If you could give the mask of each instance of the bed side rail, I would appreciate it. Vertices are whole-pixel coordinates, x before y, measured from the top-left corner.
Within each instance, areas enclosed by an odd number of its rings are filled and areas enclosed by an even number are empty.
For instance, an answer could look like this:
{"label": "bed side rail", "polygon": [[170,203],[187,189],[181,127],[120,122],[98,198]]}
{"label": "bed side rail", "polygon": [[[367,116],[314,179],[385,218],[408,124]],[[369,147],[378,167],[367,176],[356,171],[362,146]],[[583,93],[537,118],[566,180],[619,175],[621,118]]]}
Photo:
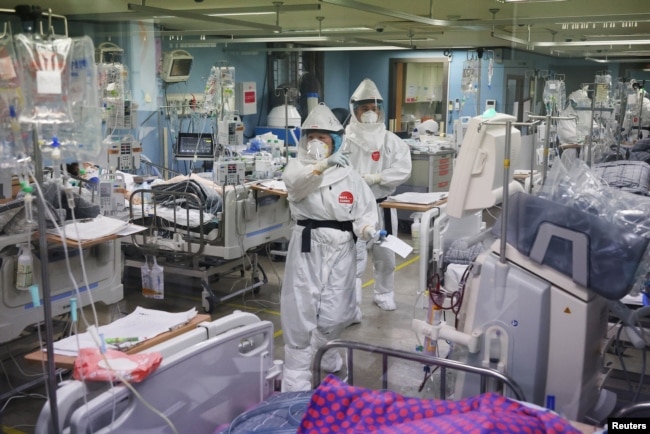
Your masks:
{"label": "bed side rail", "polygon": [[493,379],[509,388],[517,400],[526,401],[523,391],[516,382],[497,370],[468,365],[458,361],[436,357],[420,353],[411,352],[384,347],[358,342],[343,340],[333,340],[321,347],[316,353],[312,365],[313,378],[312,383],[314,389],[321,383],[321,372],[320,368],[321,360],[326,351],[333,348],[342,348],[346,350],[348,363],[347,383],[354,386],[354,363],[353,354],[355,350],[382,355],[382,389],[388,389],[388,357],[421,363],[425,365],[438,367],[440,374],[440,396],[446,396],[445,392],[447,388],[446,381],[446,373],[447,369],[455,370],[480,375],[480,393],[487,392],[488,379]]}
{"label": "bed side rail", "polygon": [[[177,191],[165,191],[153,189],[140,189],[133,191],[129,199],[130,221],[148,228],[145,231],[132,235],[132,244],[138,248],[143,254],[156,255],[163,253],[170,254],[178,258],[188,258],[200,255],[203,251],[207,241],[204,231],[205,218],[204,213],[204,205],[201,199],[193,193]],[[191,221],[198,221],[198,226],[192,225]]]}
{"label": "bed side rail", "polygon": [[618,418],[641,417],[636,413],[649,412],[650,410],[650,402],[639,402],[637,403],[633,403],[625,406],[621,408],[617,411],[610,417],[614,418]]}

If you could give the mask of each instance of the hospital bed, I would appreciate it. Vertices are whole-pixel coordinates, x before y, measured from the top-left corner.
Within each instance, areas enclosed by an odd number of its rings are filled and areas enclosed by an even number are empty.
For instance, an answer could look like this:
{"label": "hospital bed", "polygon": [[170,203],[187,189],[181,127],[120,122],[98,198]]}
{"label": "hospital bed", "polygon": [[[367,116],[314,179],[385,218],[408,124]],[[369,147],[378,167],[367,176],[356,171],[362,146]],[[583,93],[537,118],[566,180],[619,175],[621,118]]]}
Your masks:
{"label": "hospital bed", "polygon": [[[148,229],[132,236],[130,242],[144,258],[154,256],[167,272],[172,270],[175,274],[199,278],[202,286],[202,304],[205,312],[211,312],[216,304],[251,290],[256,291],[266,282],[266,275],[258,263],[256,254],[248,252],[272,241],[288,237],[291,220],[286,195],[255,189],[257,182],[221,187],[204,178],[193,175],[189,177],[177,177],[171,182],[155,185],[150,189],[137,189],[130,196],[130,220]],[[229,273],[237,270],[243,275],[248,272],[248,284],[242,289],[225,294],[215,294],[210,284],[210,277]],[[146,263],[140,258],[127,258],[124,265],[140,267]]]}
{"label": "hospital bed", "polygon": [[[48,275],[51,295],[51,315],[55,317],[70,312],[70,297],[77,297],[77,306],[82,307],[95,302],[102,302],[108,305],[118,302],[123,298],[123,286],[121,280],[121,266],[122,256],[119,239],[107,239],[100,242],[82,243],[81,251],[76,243],[67,242],[67,255],[69,259],[70,273],[67,272],[66,253],[60,239],[55,237],[48,240],[48,265],[50,270],[61,270]],[[31,237],[34,283],[41,288],[41,269],[42,259],[39,254],[36,234],[25,223],[24,201],[18,198],[0,206],[0,297],[0,344],[19,337],[28,326],[41,323],[43,319],[43,312],[41,307],[35,305],[29,291],[17,289],[16,284],[17,275],[18,245],[24,245]],[[76,209],[79,214],[93,211],[88,208],[82,209],[82,200],[76,196]],[[43,188],[47,199],[49,193],[54,191],[51,184],[45,184]],[[75,292],[75,287],[70,278],[71,274],[78,287],[79,293]],[[87,279],[86,283],[81,266],[83,260]],[[33,233],[30,238],[27,232]]]}
{"label": "hospital bed", "polygon": [[[109,306],[123,299],[123,286],[121,280],[121,262],[122,258],[119,240],[109,240],[102,243],[82,248],[81,257],[77,247],[67,246],[71,270],[75,280],[79,286],[78,296],[66,270],[66,260],[62,246],[50,245],[48,252],[49,270],[61,270],[49,274],[51,293],[51,312],[54,317],[70,312],[70,298],[77,297],[79,308],[100,301]],[[16,263],[18,252],[16,245],[25,241],[25,235],[0,236],[0,283],[2,290],[2,303],[0,303],[0,344],[18,337],[25,328],[43,321],[42,308],[34,305],[29,291],[16,289]],[[41,261],[34,253],[34,282],[40,286]],[[82,257],[89,283],[85,286],[80,263]]]}
{"label": "hospital bed", "polygon": [[[236,311],[231,314],[210,322],[200,323],[195,329],[150,348],[147,352],[158,352],[164,357],[161,365],[142,382],[132,384],[133,390],[123,385],[110,386],[104,383],[73,381],[63,383],[57,391],[59,432],[84,433],[133,433],[137,432],[166,433],[173,432],[165,420],[151,408],[168,416],[178,432],[212,433],[216,426],[229,422],[239,414],[270,396],[282,370],[273,361],[273,324],[252,314]],[[49,402],[43,408],[38,418],[35,434],[55,433]]]}
{"label": "hospital bed", "polygon": [[[165,414],[178,432],[192,432],[198,434],[220,432],[269,432],[277,427],[277,421],[267,413],[269,409],[296,408],[296,392],[274,393],[281,372],[278,364],[273,361],[273,324],[260,320],[254,314],[236,312],[211,322],[199,324],[196,329],[150,349],[163,354],[163,361],[159,368],[141,382],[132,384],[133,390],[123,385],[94,384],[71,380],[57,390],[60,430],[64,433],[94,433],[98,434],[144,432],[171,433],[173,428],[155,412]],[[390,368],[396,363],[413,363],[419,366],[425,365],[443,371],[465,372],[479,377],[485,393],[501,394],[506,391],[525,403],[525,397],[518,385],[506,376],[492,369],[471,367],[454,361],[362,343],[338,340],[329,343],[318,351],[313,362],[315,391],[298,392],[301,402],[320,392],[320,360],[327,350],[343,348],[348,356],[347,383],[353,385],[356,361],[368,356],[381,360],[381,370],[376,373],[382,380],[382,389],[387,387]],[[36,434],[48,434],[52,432],[50,408],[47,402],[38,418]],[[243,420],[248,422],[237,430],[232,423]],[[261,414],[261,418],[243,417],[254,413]],[[432,405],[430,400],[418,400],[426,405]],[[381,397],[382,391],[368,392]],[[329,377],[322,384],[334,381]],[[438,406],[444,405],[445,401],[437,401]],[[426,422],[436,424],[434,418]],[[431,414],[423,414],[420,419]]]}

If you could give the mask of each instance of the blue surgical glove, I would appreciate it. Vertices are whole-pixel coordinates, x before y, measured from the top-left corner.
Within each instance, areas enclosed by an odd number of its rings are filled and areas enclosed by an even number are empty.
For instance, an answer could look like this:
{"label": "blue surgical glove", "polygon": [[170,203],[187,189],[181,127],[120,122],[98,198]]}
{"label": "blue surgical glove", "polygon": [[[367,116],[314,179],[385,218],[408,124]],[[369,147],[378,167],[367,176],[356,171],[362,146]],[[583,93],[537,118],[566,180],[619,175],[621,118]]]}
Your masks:
{"label": "blue surgical glove", "polygon": [[370,247],[371,245],[379,242],[385,240],[387,235],[387,231],[382,229],[383,230],[375,230],[372,226],[368,226],[364,228],[363,233],[364,237],[367,241],[367,246]]}
{"label": "blue surgical glove", "polygon": [[373,239],[376,241],[374,242],[384,241],[386,238],[388,234],[387,235],[387,231],[382,229],[382,230],[377,231],[373,237]]}

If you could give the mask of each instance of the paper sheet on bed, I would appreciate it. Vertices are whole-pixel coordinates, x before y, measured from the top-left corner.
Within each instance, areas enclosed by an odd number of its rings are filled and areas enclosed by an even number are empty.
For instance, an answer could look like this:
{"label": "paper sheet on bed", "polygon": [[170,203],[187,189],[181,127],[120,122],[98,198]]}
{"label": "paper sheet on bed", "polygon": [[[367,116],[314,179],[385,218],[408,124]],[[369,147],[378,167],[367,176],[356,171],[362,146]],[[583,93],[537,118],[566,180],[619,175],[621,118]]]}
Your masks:
{"label": "paper sheet on bed", "polygon": [[[109,324],[98,327],[98,333],[103,335],[105,339],[139,338],[130,344],[132,345],[154,337],[183,325],[192,320],[198,314],[195,308],[183,312],[173,313],[143,308],[138,306],[132,313]],[[53,345],[55,354],[71,356],[76,356],[79,348],[93,348],[97,347],[91,335],[86,332],[56,341]],[[107,345],[107,348],[115,348],[118,346]],[[127,343],[120,344],[120,348],[124,347]]]}
{"label": "paper sheet on bed", "polygon": [[[124,221],[100,215],[92,219],[87,219],[68,222],[65,225],[65,237],[70,240],[81,241],[93,240],[116,234],[125,229],[129,224]],[[63,228],[55,228],[47,231],[49,233],[63,237]]]}
{"label": "paper sheet on bed", "polygon": [[406,192],[400,194],[388,197],[386,201],[392,202],[409,203],[427,205],[432,204],[444,199],[448,196],[448,192],[432,192],[428,193],[412,192]]}

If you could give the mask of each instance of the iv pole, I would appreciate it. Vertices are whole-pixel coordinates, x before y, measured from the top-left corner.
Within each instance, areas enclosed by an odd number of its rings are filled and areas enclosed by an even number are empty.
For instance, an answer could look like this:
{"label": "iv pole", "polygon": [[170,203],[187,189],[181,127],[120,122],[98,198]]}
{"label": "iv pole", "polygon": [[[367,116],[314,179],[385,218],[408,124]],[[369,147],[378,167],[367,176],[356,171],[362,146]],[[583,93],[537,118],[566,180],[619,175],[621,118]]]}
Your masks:
{"label": "iv pole", "polygon": [[288,95],[289,87],[284,87],[275,89],[275,96],[279,96],[282,91],[284,95],[285,126],[285,139],[284,143],[285,149],[285,153],[288,162],[289,154],[289,137],[288,114]]}
{"label": "iv pole", "polygon": [[[51,292],[48,268],[48,250],[46,236],[47,230],[45,216],[47,208],[43,194],[35,191],[39,210],[38,215],[39,249],[41,261],[41,285],[43,297],[43,318],[46,340],[45,345],[48,356],[46,362],[47,390],[54,433],[60,433],[59,418],[57,400],[56,370],[54,361],[52,312],[51,307]],[[32,34],[36,23],[41,18],[43,13],[40,7],[23,5],[15,7],[15,13],[21,18],[23,29]],[[36,125],[32,125],[32,132],[34,163],[34,181],[42,186],[43,180],[43,163],[40,150]],[[48,14],[48,34],[52,28],[51,18],[53,13],[49,9]],[[30,28],[30,22],[33,27]]]}

